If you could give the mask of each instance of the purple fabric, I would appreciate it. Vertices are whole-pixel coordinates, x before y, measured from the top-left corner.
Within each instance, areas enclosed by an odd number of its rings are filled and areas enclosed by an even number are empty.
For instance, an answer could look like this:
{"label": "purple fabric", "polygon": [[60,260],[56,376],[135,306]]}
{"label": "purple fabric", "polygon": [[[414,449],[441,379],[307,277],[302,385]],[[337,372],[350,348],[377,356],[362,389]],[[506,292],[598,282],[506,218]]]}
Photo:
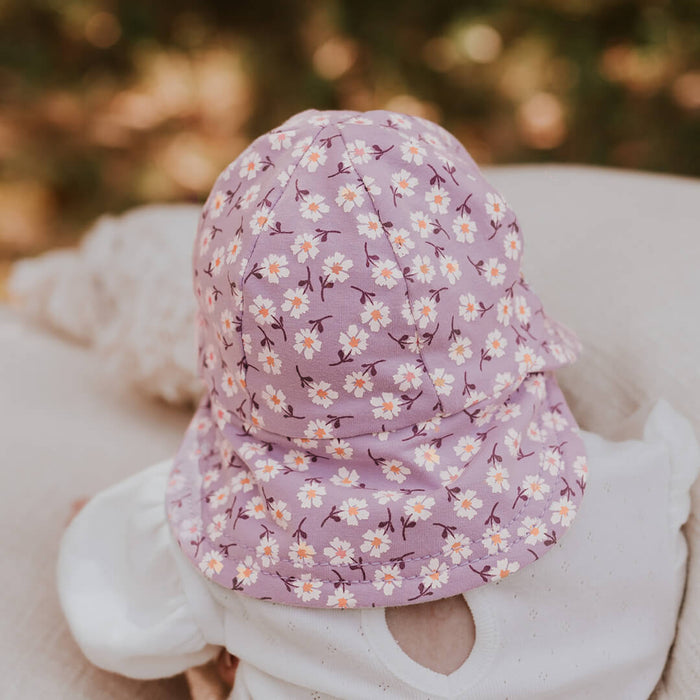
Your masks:
{"label": "purple fabric", "polygon": [[357,112],[308,110],[254,141],[218,178],[203,209],[194,250],[194,286],[198,301],[199,368],[208,388],[176,456],[167,493],[167,513],[178,544],[204,575],[221,585],[253,597],[308,607],[360,607],[399,605],[451,596],[511,574],[541,557],[572,523],[585,490],[587,464],[579,430],[552,371],[575,360],[580,346],[574,334],[548,317],[521,274],[522,236],[515,214],[485,179],[462,145],[442,128],[426,120],[385,111]]}

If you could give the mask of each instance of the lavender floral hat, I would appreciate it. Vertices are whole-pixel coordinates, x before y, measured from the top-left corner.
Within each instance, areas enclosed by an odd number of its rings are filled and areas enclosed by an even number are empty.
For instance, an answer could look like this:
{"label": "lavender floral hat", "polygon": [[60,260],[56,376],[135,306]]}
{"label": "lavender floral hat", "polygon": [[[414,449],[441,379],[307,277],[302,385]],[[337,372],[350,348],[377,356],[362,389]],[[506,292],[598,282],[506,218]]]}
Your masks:
{"label": "lavender floral hat", "polygon": [[203,209],[194,250],[194,286],[198,301],[199,368],[208,390],[193,419],[174,462],[167,492],[167,515],[180,548],[207,578],[242,594],[292,605],[345,608],[398,605],[451,596],[512,574],[542,556],[572,524],[586,487],[586,452],[578,428],[552,371],[575,360],[580,346],[574,334],[548,317],[521,274],[522,236],[514,212],[483,177],[472,158],[454,137],[430,121],[386,111],[358,112],[308,110],[254,141],[218,178]]}

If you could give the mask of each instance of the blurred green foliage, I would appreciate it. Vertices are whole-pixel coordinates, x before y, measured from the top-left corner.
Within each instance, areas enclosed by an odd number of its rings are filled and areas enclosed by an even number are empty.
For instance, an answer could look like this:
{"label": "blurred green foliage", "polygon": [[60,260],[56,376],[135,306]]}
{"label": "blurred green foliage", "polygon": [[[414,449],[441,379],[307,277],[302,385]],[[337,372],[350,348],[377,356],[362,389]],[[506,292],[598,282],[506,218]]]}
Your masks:
{"label": "blurred green foliage", "polygon": [[0,179],[0,256],[10,257],[75,240],[86,224],[105,211],[116,212],[147,201],[181,200],[202,201],[217,174],[255,136],[305,108],[371,109],[385,107],[433,118],[457,135],[481,164],[546,161],[588,163],[689,175],[700,175],[700,4],[695,0],[545,0],[495,1],[405,0],[401,2],[280,0],[270,3],[62,0],[0,0]]}

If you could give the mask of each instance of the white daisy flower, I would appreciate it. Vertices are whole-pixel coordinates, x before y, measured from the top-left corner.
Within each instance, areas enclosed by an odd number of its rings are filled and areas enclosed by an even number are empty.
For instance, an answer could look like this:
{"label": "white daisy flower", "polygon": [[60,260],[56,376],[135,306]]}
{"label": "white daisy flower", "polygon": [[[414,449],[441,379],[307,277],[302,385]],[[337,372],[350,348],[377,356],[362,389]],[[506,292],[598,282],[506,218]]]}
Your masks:
{"label": "white daisy flower", "polygon": [[567,497],[563,497],[553,502],[550,506],[550,511],[552,511],[550,518],[552,524],[561,523],[562,527],[568,527],[572,522],[576,514],[576,505]]}
{"label": "white daisy flower", "polygon": [[258,235],[266,228],[273,225],[275,217],[275,215],[270,208],[265,206],[258,209],[252,216],[249,223],[251,230],[252,235]]}
{"label": "white daisy flower", "polygon": [[538,475],[527,475],[524,479],[521,487],[527,497],[536,500],[536,501],[543,500],[544,496],[550,492],[550,487],[542,476]]}
{"label": "white daisy flower", "polygon": [[414,136],[400,143],[400,148],[402,155],[402,160],[408,163],[412,163],[416,165],[423,165],[423,159],[427,152],[423,145]]}
{"label": "white daisy flower", "polygon": [[451,256],[445,255],[440,262],[440,272],[447,279],[450,284],[454,284],[461,278],[462,274],[458,261]]}
{"label": "white daisy flower", "polygon": [[377,285],[389,289],[395,288],[402,276],[402,274],[395,261],[391,260],[381,260],[376,262],[372,270],[372,277]]}
{"label": "white daisy flower", "polygon": [[348,487],[348,488],[356,486],[359,481],[359,473],[354,469],[350,470],[345,467],[340,467],[337,473],[331,477],[331,481],[334,485],[339,486]]}
{"label": "white daisy flower", "polygon": [[358,224],[357,229],[359,234],[366,237],[371,240],[374,240],[382,236],[383,229],[377,213],[371,213],[369,214],[359,214],[357,217]]}
{"label": "white daisy flower", "polygon": [[493,222],[498,223],[502,220],[506,210],[506,207],[504,202],[500,196],[494,193],[487,193],[485,207],[487,213]]}
{"label": "white daisy flower", "polygon": [[422,238],[427,238],[429,234],[429,228],[430,224],[429,219],[422,211],[411,212],[410,217],[413,230],[419,233]]}
{"label": "white daisy flower", "polygon": [[410,235],[403,227],[398,229],[392,229],[392,231],[389,235],[390,242],[395,253],[399,258],[406,256],[415,248],[415,243],[410,239]]}
{"label": "white daisy flower", "polygon": [[411,471],[408,467],[404,465],[402,461],[397,459],[393,459],[389,460],[385,460],[381,465],[383,473],[387,480],[394,481],[398,483],[403,483],[411,472]]}
{"label": "white daisy flower", "polygon": [[506,578],[511,574],[519,570],[520,564],[516,561],[511,561],[509,562],[507,558],[497,560],[493,575],[495,579],[500,580]]}
{"label": "white daisy flower", "polygon": [[374,408],[372,409],[374,418],[379,419],[391,420],[397,416],[400,412],[401,408],[393,394],[389,392],[382,392],[381,397],[371,397],[370,403]]}
{"label": "white daisy flower", "polygon": [[319,194],[314,194],[306,197],[301,203],[299,208],[302,218],[308,219],[315,223],[319,221],[323,216],[329,212],[330,208],[325,202],[325,197]]}
{"label": "white daisy flower", "polygon": [[453,505],[454,511],[458,517],[465,517],[469,520],[472,520],[483,505],[483,501],[476,496],[476,491],[468,489],[458,496]]}
{"label": "white daisy flower", "polygon": [[343,590],[337,589],[334,594],[328,596],[326,606],[334,608],[345,609],[356,608],[357,602],[353,593],[345,590],[343,585]]}
{"label": "white daisy flower", "polygon": [[315,173],[319,166],[324,165],[327,159],[327,154],[324,149],[319,146],[313,145],[306,149],[300,162],[300,166],[306,168],[311,173]]}
{"label": "white daisy flower", "polygon": [[299,286],[294,289],[287,289],[284,293],[284,301],[282,304],[282,310],[289,313],[293,318],[298,319],[309,310],[309,298],[307,293]]}
{"label": "white daisy flower", "polygon": [[491,466],[488,470],[485,482],[491,489],[493,493],[500,493],[508,491],[510,489],[509,474],[507,467]]}
{"label": "white daisy flower", "polygon": [[462,339],[453,341],[448,350],[448,354],[450,358],[456,365],[460,366],[465,363],[466,360],[472,357],[473,353],[471,349],[471,341],[466,337]]}
{"label": "white daisy flower", "polygon": [[425,201],[427,202],[432,213],[443,214],[447,214],[447,207],[449,206],[451,199],[447,191],[438,185],[432,187],[430,191],[425,193]]}
{"label": "white daisy flower", "polygon": [[254,315],[256,323],[261,325],[270,324],[274,322],[273,316],[276,314],[276,308],[271,299],[266,298],[259,294],[253,299],[253,303],[249,305],[248,310]]}
{"label": "white daisy flower", "polygon": [[367,503],[365,499],[350,498],[342,502],[338,512],[339,517],[346,522],[347,525],[355,526],[358,525],[360,520],[365,520],[369,518],[369,512],[367,509]]}
{"label": "white daisy flower", "polygon": [[465,294],[459,296],[459,308],[458,310],[460,317],[467,321],[473,321],[478,317],[479,313],[475,297],[471,293]]}
{"label": "white daisy flower", "polygon": [[557,476],[564,468],[563,460],[559,452],[549,447],[548,449],[540,453],[539,458],[540,467],[541,467],[553,476]]}
{"label": "white daisy flower", "polygon": [[426,520],[431,517],[432,513],[430,509],[435,505],[435,500],[433,497],[424,495],[418,495],[408,499],[404,504],[404,514],[407,516],[414,516],[418,520]]}
{"label": "white daisy flower", "polygon": [[401,169],[400,171],[393,173],[391,177],[392,185],[399,195],[400,194],[405,197],[410,197],[414,195],[415,189],[418,183],[418,179],[405,169]]}
{"label": "white daisy flower", "polygon": [[301,575],[299,579],[293,582],[292,585],[298,598],[305,602],[312,600],[318,600],[320,596],[323,581],[317,579],[313,579],[310,573],[306,573]]}
{"label": "white daisy flower", "polygon": [[423,443],[414,449],[414,459],[419,466],[423,467],[426,471],[431,472],[433,471],[434,467],[440,463],[440,456],[436,448],[431,443]]}
{"label": "white daisy flower", "polygon": [[360,317],[362,322],[369,324],[371,331],[377,332],[391,323],[389,307],[383,301],[367,301],[362,312]]}
{"label": "white daisy flower", "polygon": [[330,407],[338,397],[338,393],[331,388],[331,384],[325,381],[319,381],[317,382],[311,382],[307,388],[308,396],[314,404],[320,405],[326,408]]}
{"label": "white daisy flower", "polygon": [[512,260],[517,260],[522,248],[522,243],[520,238],[515,231],[511,231],[504,237],[504,250],[506,257]]}
{"label": "white daisy flower", "polygon": [[403,577],[400,572],[400,567],[396,564],[385,564],[378,568],[374,573],[374,579],[373,584],[376,589],[384,593],[384,595],[391,596],[396,588],[401,588],[403,581]]}
{"label": "white daisy flower", "polygon": [[335,202],[345,213],[352,211],[355,206],[360,207],[364,204],[364,195],[361,187],[352,183],[348,183],[339,187]]}
{"label": "white daisy flower", "polygon": [[437,314],[437,304],[433,298],[427,296],[423,296],[413,301],[413,315],[419,328],[424,328],[430,323],[435,321]]}
{"label": "white daisy flower", "polygon": [[287,266],[287,260],[285,255],[270,254],[263,259],[261,266],[260,271],[267,281],[274,284],[278,284],[281,278],[290,276],[289,270]]}
{"label": "white daisy flower", "polygon": [[526,544],[532,546],[544,541],[547,535],[544,522],[540,518],[527,516],[522,520],[522,525],[518,528],[517,533],[518,537],[523,538]]}
{"label": "white daisy flower", "polygon": [[261,562],[263,567],[267,568],[276,564],[279,562],[279,545],[276,539],[267,534],[265,534],[260,540],[260,541],[256,548],[256,556]]}
{"label": "white daisy flower", "polygon": [[445,368],[437,368],[428,374],[431,379],[437,394],[441,396],[449,396],[453,388],[454,376],[447,373]]}
{"label": "white daisy flower", "polygon": [[339,338],[339,342],[344,353],[350,356],[354,356],[361,355],[363,351],[367,349],[367,341],[370,335],[364,329],[358,328],[356,324],[351,324],[347,330],[340,333]]}
{"label": "white daisy flower", "polygon": [[328,546],[324,548],[324,555],[328,558],[331,565],[338,565],[351,563],[354,556],[354,549],[349,542],[342,540],[336,536],[330,541]]}
{"label": "white daisy flower", "polygon": [[307,261],[307,259],[314,259],[318,253],[319,249],[313,236],[309,233],[303,233],[295,237],[294,242],[291,246],[291,251],[296,256],[298,263],[303,263]]}
{"label": "white daisy flower", "polygon": [[223,568],[223,555],[215,550],[207,551],[199,562],[199,567],[206,577],[211,579],[215,574],[219,574]]}
{"label": "white daisy flower", "polygon": [[443,584],[448,582],[449,576],[449,570],[446,562],[442,562],[437,558],[431,558],[429,564],[421,566],[421,570],[419,575],[423,577],[422,581],[424,586],[434,588],[441,588]]}
{"label": "white daisy flower", "polygon": [[291,561],[296,568],[313,567],[314,563],[315,548],[304,540],[300,540],[297,542],[293,542],[289,547],[288,553]]}
{"label": "white daisy flower", "polygon": [[237,565],[237,572],[236,576],[237,580],[245,586],[249,586],[256,581],[260,570],[260,566],[251,555],[247,555],[244,560]]}
{"label": "white daisy flower", "polygon": [[311,360],[316,352],[320,350],[322,344],[319,338],[319,332],[315,329],[305,329],[295,332],[295,337],[294,350],[299,354],[303,354],[306,360]]}
{"label": "white daisy flower", "polygon": [[367,391],[372,391],[373,387],[373,379],[361,371],[355,371],[345,376],[344,390],[357,398],[361,398]]}
{"label": "white daisy flower", "polygon": [[393,376],[393,380],[397,384],[400,391],[406,391],[419,388],[422,384],[423,370],[417,364],[411,363],[403,363],[398,368],[396,372]]}
{"label": "white daisy flower", "polygon": [[254,151],[244,154],[240,163],[239,174],[239,178],[250,180],[256,177],[257,173],[263,168],[260,154]]}
{"label": "white daisy flower", "polygon": [[497,524],[487,529],[482,537],[482,544],[487,550],[490,555],[495,554],[500,551],[508,551],[510,544],[508,541],[510,538],[510,534],[508,530]]}
{"label": "white daisy flower", "polygon": [[340,253],[339,251],[324,259],[323,272],[327,277],[329,282],[343,282],[347,280],[349,276],[348,271],[353,267],[353,260]]}
{"label": "white daisy flower", "polygon": [[363,535],[364,542],[360,546],[361,551],[367,553],[373,557],[379,557],[388,550],[391,544],[391,539],[380,529],[368,529]]}
{"label": "white daisy flower", "polygon": [[456,565],[468,560],[472,553],[472,549],[469,545],[472,540],[462,533],[458,533],[454,534],[448,533],[442,548],[443,556],[450,557],[452,563]]}
{"label": "white daisy flower", "polygon": [[421,283],[430,283],[433,279],[436,273],[435,268],[431,263],[430,258],[426,255],[416,255],[413,259],[411,266],[411,271]]}
{"label": "white daisy flower", "polygon": [[504,283],[506,267],[505,263],[500,263],[496,258],[489,258],[486,265],[486,280],[493,286],[497,286]]}
{"label": "white daisy flower", "polygon": [[277,375],[281,374],[281,368],[282,364],[278,354],[274,350],[266,349],[259,352],[257,356],[257,361],[262,365],[263,369],[266,373]]}
{"label": "white daisy flower", "polygon": [[474,243],[474,235],[477,231],[477,225],[468,215],[461,215],[453,221],[452,229],[455,234],[458,241],[461,242]]}
{"label": "white daisy flower", "polygon": [[287,150],[291,145],[291,139],[296,134],[296,130],[287,130],[285,131],[280,131],[269,134],[268,139],[271,145],[271,150]]}

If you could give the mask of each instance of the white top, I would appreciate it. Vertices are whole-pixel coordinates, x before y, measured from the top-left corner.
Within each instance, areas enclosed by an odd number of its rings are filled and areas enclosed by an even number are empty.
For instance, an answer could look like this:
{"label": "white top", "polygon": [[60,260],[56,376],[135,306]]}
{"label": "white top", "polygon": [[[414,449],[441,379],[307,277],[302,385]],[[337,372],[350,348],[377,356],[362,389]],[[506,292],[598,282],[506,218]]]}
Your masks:
{"label": "white top", "polygon": [[690,509],[689,489],[700,469],[700,449],[689,422],[661,399],[647,418],[642,439],[615,443],[581,430],[588,453],[589,478],[586,496],[571,530],[540,559],[505,579],[464,593],[474,618],[477,639],[469,657],[458,670],[447,676],[420,666],[404,653],[387,628],[383,608],[329,610],[294,607],[254,599],[209,582],[181,554],[168,533],[163,494],[171,462],[159,463],[95,496],[65,532],[59,557],[58,582],[61,603],[73,633],[86,656],[98,666],[135,678],[170,676],[214,657],[221,644],[240,659],[232,698],[462,698],[479,699],[586,698],[647,699],[659,679],[673,638],[684,585],[687,547],[680,528]]}

